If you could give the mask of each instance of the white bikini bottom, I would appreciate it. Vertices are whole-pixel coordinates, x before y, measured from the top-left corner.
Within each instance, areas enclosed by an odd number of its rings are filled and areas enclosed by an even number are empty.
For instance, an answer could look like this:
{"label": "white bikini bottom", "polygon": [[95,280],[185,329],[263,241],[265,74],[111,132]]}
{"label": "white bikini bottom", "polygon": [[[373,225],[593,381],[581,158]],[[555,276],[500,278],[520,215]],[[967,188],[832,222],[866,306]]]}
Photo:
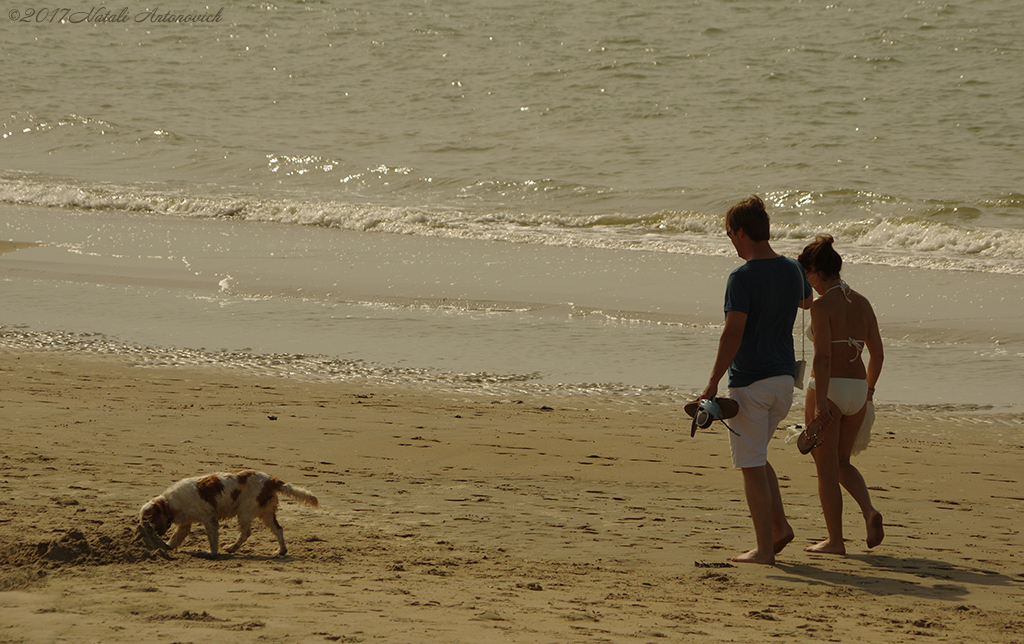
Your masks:
{"label": "white bikini bottom", "polygon": [[[844,416],[850,416],[855,414],[863,408],[867,399],[868,388],[866,379],[838,378],[831,378],[827,398],[835,404]],[[815,389],[815,379],[811,378],[808,385],[808,389]]]}

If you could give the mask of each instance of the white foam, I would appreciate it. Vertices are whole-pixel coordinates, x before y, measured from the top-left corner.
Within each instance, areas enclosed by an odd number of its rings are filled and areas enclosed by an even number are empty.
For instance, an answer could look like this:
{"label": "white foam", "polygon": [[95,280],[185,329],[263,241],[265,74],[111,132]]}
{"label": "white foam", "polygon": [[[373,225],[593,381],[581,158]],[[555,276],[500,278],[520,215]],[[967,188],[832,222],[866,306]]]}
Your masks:
{"label": "white foam", "polygon": [[[734,252],[722,233],[722,217],[718,214],[684,211],[664,211],[643,215],[610,214],[579,215],[361,203],[257,198],[249,196],[222,197],[162,192],[122,186],[76,184],[23,178],[0,179],[0,202],[91,210],[102,209],[142,215],[152,214],[191,218],[232,218],[276,224],[452,238],[504,241],[516,243],[729,257]],[[925,220],[916,214],[922,204],[906,206],[903,213],[852,219],[814,217],[804,211],[786,211],[784,202],[773,224],[773,236],[780,251],[794,255],[820,232],[835,236],[847,262],[941,270],[959,270],[1024,275],[1024,230],[1017,228],[979,228],[948,221]],[[820,197],[811,207],[804,199],[795,203],[810,210],[829,200]],[[872,206],[869,194],[853,214]]]}

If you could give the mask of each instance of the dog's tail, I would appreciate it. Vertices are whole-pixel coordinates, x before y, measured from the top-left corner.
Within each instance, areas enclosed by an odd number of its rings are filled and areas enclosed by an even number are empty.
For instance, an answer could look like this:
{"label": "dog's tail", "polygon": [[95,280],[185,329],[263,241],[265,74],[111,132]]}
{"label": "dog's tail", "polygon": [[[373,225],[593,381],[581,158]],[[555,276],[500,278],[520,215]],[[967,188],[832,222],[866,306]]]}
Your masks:
{"label": "dog's tail", "polygon": [[318,499],[311,493],[303,488],[287,483],[282,483],[279,489],[282,494],[293,498],[300,502],[314,507],[318,507]]}

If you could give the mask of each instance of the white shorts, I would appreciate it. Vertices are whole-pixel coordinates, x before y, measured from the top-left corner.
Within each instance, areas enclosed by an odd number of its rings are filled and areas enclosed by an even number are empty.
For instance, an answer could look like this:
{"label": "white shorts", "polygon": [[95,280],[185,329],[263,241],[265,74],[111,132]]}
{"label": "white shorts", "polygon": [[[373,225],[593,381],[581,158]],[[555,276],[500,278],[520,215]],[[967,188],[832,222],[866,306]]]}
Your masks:
{"label": "white shorts", "polygon": [[768,443],[779,424],[789,413],[793,400],[794,378],[788,375],[782,375],[757,381],[746,387],[729,388],[729,397],[737,401],[739,405],[739,414],[728,422],[733,431],[729,433],[731,455],[734,467],[739,468],[761,467],[767,463],[767,449]]}

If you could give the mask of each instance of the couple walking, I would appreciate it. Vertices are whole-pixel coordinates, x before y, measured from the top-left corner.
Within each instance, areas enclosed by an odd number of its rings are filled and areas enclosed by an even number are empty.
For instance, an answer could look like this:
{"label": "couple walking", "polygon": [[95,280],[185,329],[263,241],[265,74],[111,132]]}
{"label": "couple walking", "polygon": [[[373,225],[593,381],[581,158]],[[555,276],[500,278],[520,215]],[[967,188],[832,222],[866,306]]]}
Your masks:
{"label": "couple walking", "polygon": [[[805,410],[807,427],[799,439],[801,452],[812,452],[817,470],[819,495],[828,533],[826,540],[804,549],[811,552],[845,554],[842,520],[843,499],[840,485],[857,501],[866,521],[868,547],[878,546],[884,535],[881,514],[873,508],[864,479],[849,460],[882,366],[883,352],[877,322],[870,302],[840,279],[841,260],[830,236],[821,236],[803,250],[797,262],[776,253],[770,246],[769,218],[762,200],[755,196],[735,204],[726,214],[726,231],[739,256],[747,261],[728,276],[725,299],[725,322],[709,382],[699,399],[715,400],[720,380],[728,372],[728,396],[740,406],[728,432],[733,466],[742,470],[745,495],[755,530],[756,548],[732,558],[737,562],[774,564],[776,555],[795,537],[784,511],[776,473],[767,459],[767,445],[774,431],[790,410],[793,397],[795,366],[792,331],[798,307],[810,310],[814,347],[813,369]],[[866,349],[870,357],[866,367],[861,353]],[[813,299],[812,287],[820,297]]]}

